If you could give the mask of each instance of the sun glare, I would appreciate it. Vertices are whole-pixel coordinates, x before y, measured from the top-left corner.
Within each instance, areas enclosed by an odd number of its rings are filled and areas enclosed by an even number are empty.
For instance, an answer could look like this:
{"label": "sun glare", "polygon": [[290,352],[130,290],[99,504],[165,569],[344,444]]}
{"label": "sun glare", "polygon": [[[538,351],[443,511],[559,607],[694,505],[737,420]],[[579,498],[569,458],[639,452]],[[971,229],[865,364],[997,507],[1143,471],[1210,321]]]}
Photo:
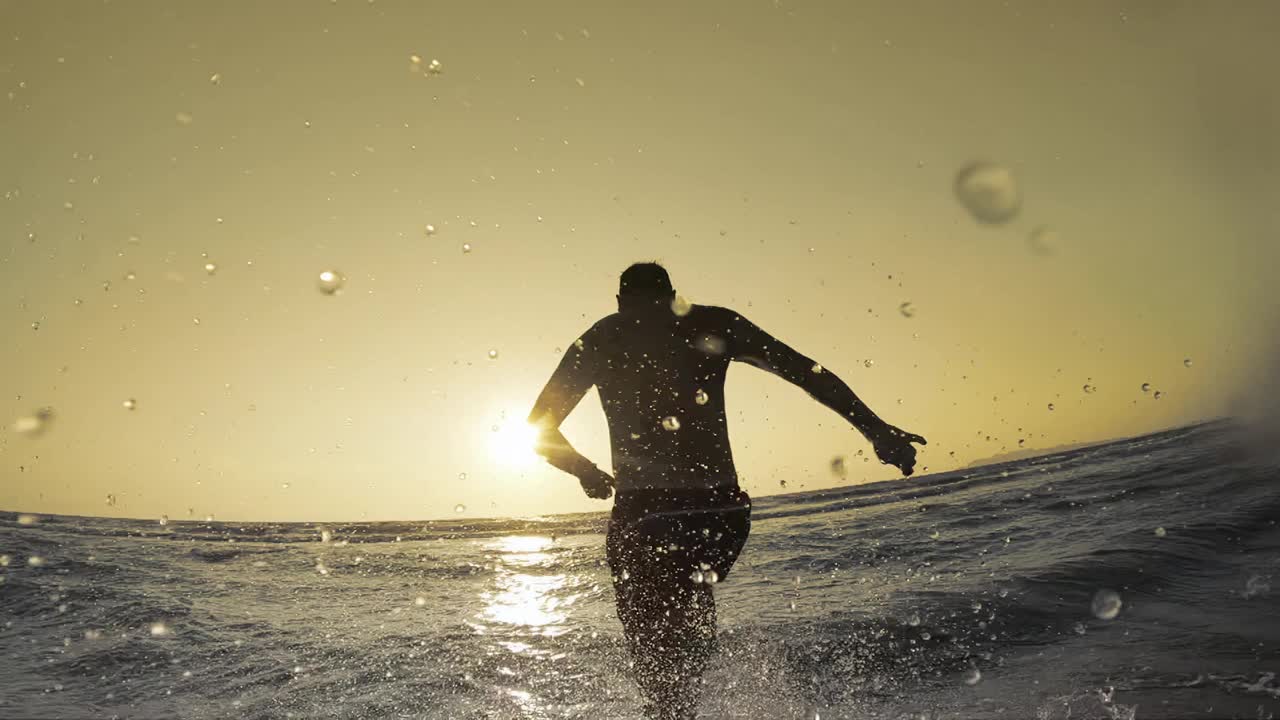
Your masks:
{"label": "sun glare", "polygon": [[540,459],[534,450],[538,432],[533,426],[521,420],[507,420],[496,426],[497,430],[491,431],[490,452],[495,461],[508,468],[527,468],[536,464]]}

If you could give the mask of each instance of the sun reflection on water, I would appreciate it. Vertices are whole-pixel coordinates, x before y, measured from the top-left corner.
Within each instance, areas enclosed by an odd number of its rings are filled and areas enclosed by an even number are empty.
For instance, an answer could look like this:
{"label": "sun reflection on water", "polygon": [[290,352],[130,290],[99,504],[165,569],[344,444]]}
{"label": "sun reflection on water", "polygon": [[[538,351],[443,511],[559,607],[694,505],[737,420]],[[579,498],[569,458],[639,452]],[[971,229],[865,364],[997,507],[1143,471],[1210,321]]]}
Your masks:
{"label": "sun reflection on water", "polygon": [[[485,622],[505,626],[507,631],[520,636],[555,637],[564,633],[569,607],[576,598],[562,593],[569,580],[564,573],[537,573],[537,569],[551,569],[555,558],[547,551],[554,544],[550,538],[539,536],[506,536],[485,545],[484,549],[494,554],[495,581],[479,595],[484,605],[479,618]],[[502,644],[516,654],[541,654],[526,643],[509,642]]]}

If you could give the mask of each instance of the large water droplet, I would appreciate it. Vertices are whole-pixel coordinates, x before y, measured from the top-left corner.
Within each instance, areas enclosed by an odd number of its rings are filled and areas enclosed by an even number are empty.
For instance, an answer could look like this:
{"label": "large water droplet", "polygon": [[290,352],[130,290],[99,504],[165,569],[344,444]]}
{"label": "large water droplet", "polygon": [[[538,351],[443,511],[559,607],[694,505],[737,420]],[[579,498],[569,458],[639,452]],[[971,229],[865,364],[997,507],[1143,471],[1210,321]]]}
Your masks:
{"label": "large water droplet", "polygon": [[16,520],[19,525],[26,526],[32,526],[38,524],[41,520],[40,516],[32,514],[21,514],[17,516]]}
{"label": "large water droplet", "polygon": [[466,511],[466,506],[460,503],[455,505],[454,509],[455,513],[462,513]]}
{"label": "large water droplet", "polygon": [[1183,361],[1184,366],[1188,368],[1192,367],[1193,363],[1192,359],[1190,358],[1185,358]]}
{"label": "large water droplet", "polygon": [[496,349],[490,349],[488,352],[489,359],[497,359],[499,355],[499,351]]}
{"label": "large water droplet", "polygon": [[670,306],[672,311],[676,316],[683,317],[689,314],[693,305],[687,299],[680,295],[677,295],[671,302]]}
{"label": "large water droplet", "polygon": [[1146,393],[1150,391],[1152,387],[1150,383],[1146,382],[1141,384],[1141,392]]}
{"label": "large water droplet", "polygon": [[1163,396],[1163,392],[1158,390],[1153,394],[1153,399],[1158,400],[1162,398]]}
{"label": "large water droplet", "polygon": [[162,515],[158,521],[160,526],[167,526],[168,522],[167,515]]}
{"label": "large water droplet", "polygon": [[472,247],[470,243],[462,243],[462,251],[465,255],[472,251]]}
{"label": "large water droplet", "polygon": [[954,190],[958,199],[977,221],[990,224],[1000,224],[1008,221],[1017,215],[1021,201],[1019,192],[1011,172],[1006,168],[993,164],[980,162],[971,164],[961,169],[955,179]]}
{"label": "large water droplet", "polygon": [[220,73],[215,72],[210,76],[209,80],[210,84],[217,86],[221,83],[222,77]]}
{"label": "large water droplet", "polygon": [[830,469],[833,475],[842,479],[847,478],[847,468],[845,458],[842,456],[835,456],[830,462]]}
{"label": "large water droplet", "polygon": [[899,306],[899,311],[902,316],[908,318],[914,317],[916,311],[911,301],[904,301]]}
{"label": "large water droplet", "polygon": [[1085,384],[1082,388],[1086,394],[1091,394],[1096,391],[1096,387],[1090,384]]}
{"label": "large water droplet", "polygon": [[695,400],[696,404],[701,405],[706,405],[709,401],[709,397],[707,393],[702,389],[698,389],[695,393]]}
{"label": "large water droplet", "polygon": [[1118,615],[1121,609],[1122,603],[1121,597],[1117,592],[1107,589],[1096,591],[1091,603],[1091,610],[1093,615],[1098,618],[1104,620],[1112,620]]}
{"label": "large water droplet", "polygon": [[963,678],[964,683],[969,686],[975,686],[981,681],[982,675],[979,669],[975,667],[972,667],[964,673]]}
{"label": "large water droplet", "polygon": [[424,607],[427,603],[426,597],[421,596],[417,596],[414,601],[414,605],[418,607]]}
{"label": "large water droplet", "polygon": [[696,345],[699,350],[707,354],[714,355],[720,355],[725,352],[727,345],[724,339],[714,334],[704,334],[698,338]]}
{"label": "large water droplet", "polygon": [[340,272],[333,270],[327,270],[319,273],[317,284],[319,290],[324,293],[330,295],[338,294],[343,288],[345,284],[345,278]]}
{"label": "large water droplet", "polygon": [[122,407],[127,410],[134,410],[136,407],[136,401],[132,398],[127,398],[122,403]]}
{"label": "large water droplet", "polygon": [[53,412],[51,408],[43,408],[30,415],[17,418],[12,425],[13,432],[31,437],[39,436],[50,428],[53,418]]}
{"label": "large water droplet", "polygon": [[668,416],[662,419],[662,427],[668,431],[676,431],[680,429],[681,425],[679,419],[674,416]]}
{"label": "large water droplet", "polygon": [[1046,408],[1050,411],[1052,411],[1055,409],[1055,405],[1053,403],[1049,403]]}
{"label": "large water droplet", "polygon": [[864,362],[864,367],[869,368],[873,367],[874,363],[875,362],[871,359],[866,359]]}
{"label": "large water droplet", "polygon": [[425,231],[426,235],[430,236],[436,234],[436,227],[432,224],[427,224],[425,227]]}
{"label": "large water droplet", "polygon": [[1161,538],[1166,537],[1167,533],[1166,529],[1161,526],[1154,529],[1154,534],[1156,537]]}
{"label": "large water droplet", "polygon": [[204,267],[205,270],[208,275],[214,275],[217,270],[217,265],[211,262],[205,264]]}

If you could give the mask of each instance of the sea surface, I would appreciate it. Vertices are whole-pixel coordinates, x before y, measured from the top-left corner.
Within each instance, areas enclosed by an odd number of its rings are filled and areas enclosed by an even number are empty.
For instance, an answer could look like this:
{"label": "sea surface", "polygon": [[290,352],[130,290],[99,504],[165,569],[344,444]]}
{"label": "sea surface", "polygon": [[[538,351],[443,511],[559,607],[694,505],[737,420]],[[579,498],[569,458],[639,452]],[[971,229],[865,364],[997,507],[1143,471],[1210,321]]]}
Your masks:
{"label": "sea surface", "polygon": [[[1280,471],[1241,450],[1231,423],[1219,422],[1039,458],[907,480],[756,499],[752,535],[733,575],[717,588],[723,648],[711,672],[701,712],[705,718],[1265,718],[1280,714],[1280,546]],[[507,520],[324,524],[253,524],[0,515],[0,718],[638,718],[639,699],[631,681],[603,558],[602,514]]]}

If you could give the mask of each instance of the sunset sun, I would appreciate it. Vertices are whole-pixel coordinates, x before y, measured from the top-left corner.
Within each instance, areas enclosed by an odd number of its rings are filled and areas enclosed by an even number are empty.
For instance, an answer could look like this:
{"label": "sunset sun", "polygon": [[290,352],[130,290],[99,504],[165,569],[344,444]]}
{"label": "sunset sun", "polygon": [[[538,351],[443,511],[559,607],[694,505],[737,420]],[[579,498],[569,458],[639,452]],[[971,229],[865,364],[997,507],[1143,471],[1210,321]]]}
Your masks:
{"label": "sunset sun", "polygon": [[534,449],[538,431],[531,425],[521,420],[507,419],[496,425],[490,434],[489,451],[491,458],[502,467],[513,469],[523,469],[531,467],[538,463],[540,459]]}

